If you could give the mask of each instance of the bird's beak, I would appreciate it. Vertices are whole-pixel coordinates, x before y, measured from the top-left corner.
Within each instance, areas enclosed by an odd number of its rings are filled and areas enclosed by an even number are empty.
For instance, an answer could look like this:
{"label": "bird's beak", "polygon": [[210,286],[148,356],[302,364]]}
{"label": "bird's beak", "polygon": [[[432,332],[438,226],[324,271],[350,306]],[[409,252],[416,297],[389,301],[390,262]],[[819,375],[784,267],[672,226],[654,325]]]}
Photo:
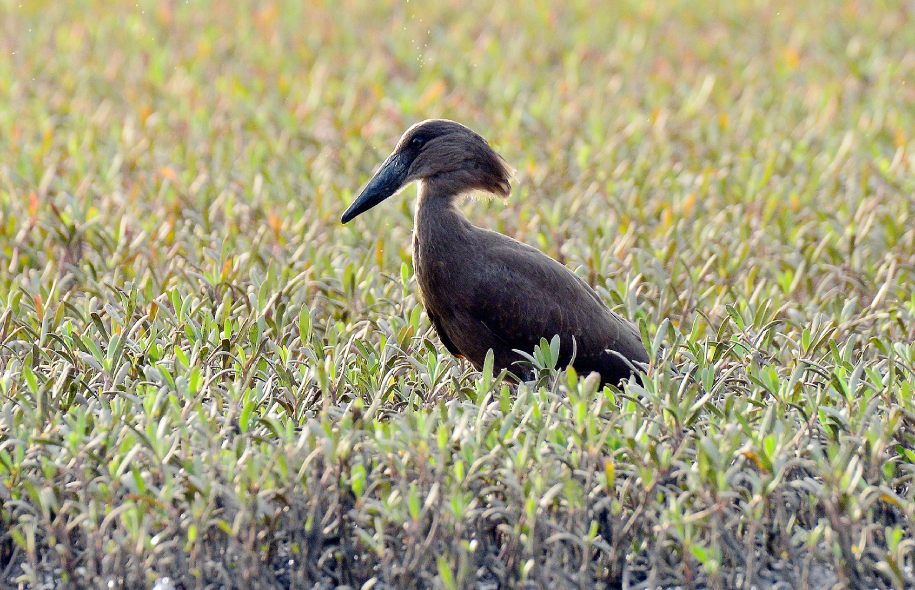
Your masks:
{"label": "bird's beak", "polygon": [[407,180],[408,166],[402,154],[395,153],[388,157],[363,190],[343,215],[341,220],[344,224],[398,192]]}

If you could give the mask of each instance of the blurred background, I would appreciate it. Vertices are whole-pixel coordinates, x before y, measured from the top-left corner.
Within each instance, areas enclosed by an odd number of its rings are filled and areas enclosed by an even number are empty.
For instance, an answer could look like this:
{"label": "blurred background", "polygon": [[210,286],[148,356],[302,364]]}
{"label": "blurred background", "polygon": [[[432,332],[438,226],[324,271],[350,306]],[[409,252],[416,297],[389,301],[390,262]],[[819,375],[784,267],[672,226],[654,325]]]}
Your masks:
{"label": "blurred background", "polygon": [[[915,31],[912,2],[574,2],[566,3],[408,2],[54,2],[2,0],[0,9],[0,139],[4,257],[16,259],[1,271],[3,285],[37,280],[43,269],[88,259],[101,272],[168,274],[185,266],[244,269],[238,258],[251,257],[254,266],[327,264],[322,274],[333,282],[349,260],[395,273],[408,259],[414,189],[348,227],[338,226],[339,214],[408,125],[430,116],[456,119],[479,131],[517,170],[514,193],[509,202],[466,206],[471,219],[540,247],[624,299],[630,287],[648,302],[648,318],[689,315],[705,290],[727,284],[733,296],[751,296],[761,280],[786,292],[801,267],[808,276],[783,295],[798,304],[815,293],[841,299],[873,296],[873,282],[855,275],[888,256],[907,257],[912,250],[895,243],[912,221],[912,141],[915,118]],[[94,249],[54,239],[55,219],[108,235]],[[45,229],[15,238],[29,220]],[[871,239],[879,254],[851,246]],[[715,296],[701,307],[716,314]],[[838,251],[821,265],[822,253]]]}

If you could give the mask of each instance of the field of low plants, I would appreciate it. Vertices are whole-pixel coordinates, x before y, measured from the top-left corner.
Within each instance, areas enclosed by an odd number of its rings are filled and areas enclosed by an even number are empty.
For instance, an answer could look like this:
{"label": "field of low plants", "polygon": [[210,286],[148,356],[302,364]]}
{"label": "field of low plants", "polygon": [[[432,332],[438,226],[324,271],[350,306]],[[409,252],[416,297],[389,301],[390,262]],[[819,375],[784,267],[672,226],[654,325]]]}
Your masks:
{"label": "field of low plants", "polygon": [[[915,2],[851,1],[396,2],[0,0],[0,587],[213,588],[912,588],[915,580]],[[418,297],[410,255],[414,187],[343,227],[340,215],[408,125],[432,116],[458,120],[484,135],[517,171],[508,201],[468,200],[461,208],[473,222],[535,245],[579,274],[620,314],[636,320],[653,361],[641,385],[598,389],[595,379],[555,366],[556,350],[546,341],[531,354],[540,378],[523,384],[452,358],[435,335]]]}

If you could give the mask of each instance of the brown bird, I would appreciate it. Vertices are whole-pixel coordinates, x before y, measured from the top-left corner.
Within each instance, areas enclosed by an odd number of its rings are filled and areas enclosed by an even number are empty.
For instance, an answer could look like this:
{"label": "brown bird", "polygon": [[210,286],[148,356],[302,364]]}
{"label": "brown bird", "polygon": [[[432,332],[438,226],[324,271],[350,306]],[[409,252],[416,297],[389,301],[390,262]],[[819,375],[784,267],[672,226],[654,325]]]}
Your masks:
{"label": "brown bird", "polygon": [[516,363],[524,358],[515,351],[531,352],[542,338],[560,337],[560,366],[567,366],[570,361],[579,373],[599,372],[602,382],[616,384],[633,374],[629,364],[648,363],[648,357],[635,326],[606,307],[592,288],[566,267],[536,249],[504,235],[472,225],[457,209],[457,200],[473,191],[483,191],[506,198],[509,194],[511,170],[484,138],[461,124],[447,120],[426,120],[411,127],[342,217],[344,224],[393,195],[413,181],[420,181],[413,237],[414,266],[426,312],[445,347],[454,355],[468,359],[478,371],[483,365],[488,350],[493,350],[495,371],[505,368],[525,378],[524,370]]}

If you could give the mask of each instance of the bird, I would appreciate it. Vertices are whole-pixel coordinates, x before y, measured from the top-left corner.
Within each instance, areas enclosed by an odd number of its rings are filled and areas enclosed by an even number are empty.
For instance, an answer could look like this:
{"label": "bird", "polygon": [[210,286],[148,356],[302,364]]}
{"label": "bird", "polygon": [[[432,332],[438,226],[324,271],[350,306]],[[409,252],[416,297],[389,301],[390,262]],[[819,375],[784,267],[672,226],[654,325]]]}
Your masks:
{"label": "bird", "polygon": [[482,370],[488,351],[492,350],[494,370],[504,370],[525,381],[532,373],[521,352],[530,354],[543,339],[560,338],[559,362],[561,367],[573,366],[578,374],[600,373],[600,383],[621,386],[626,378],[640,379],[635,369],[647,366],[648,356],[636,326],[608,308],[590,285],[564,265],[535,248],[506,235],[473,225],[457,208],[461,198],[479,190],[505,199],[510,195],[513,170],[482,136],[460,123],[445,119],[430,119],[415,124],[408,129],[340,219],[344,225],[416,181],[419,185],[412,243],[414,270],[424,308],[443,346],[456,357],[467,359],[475,369]]}

